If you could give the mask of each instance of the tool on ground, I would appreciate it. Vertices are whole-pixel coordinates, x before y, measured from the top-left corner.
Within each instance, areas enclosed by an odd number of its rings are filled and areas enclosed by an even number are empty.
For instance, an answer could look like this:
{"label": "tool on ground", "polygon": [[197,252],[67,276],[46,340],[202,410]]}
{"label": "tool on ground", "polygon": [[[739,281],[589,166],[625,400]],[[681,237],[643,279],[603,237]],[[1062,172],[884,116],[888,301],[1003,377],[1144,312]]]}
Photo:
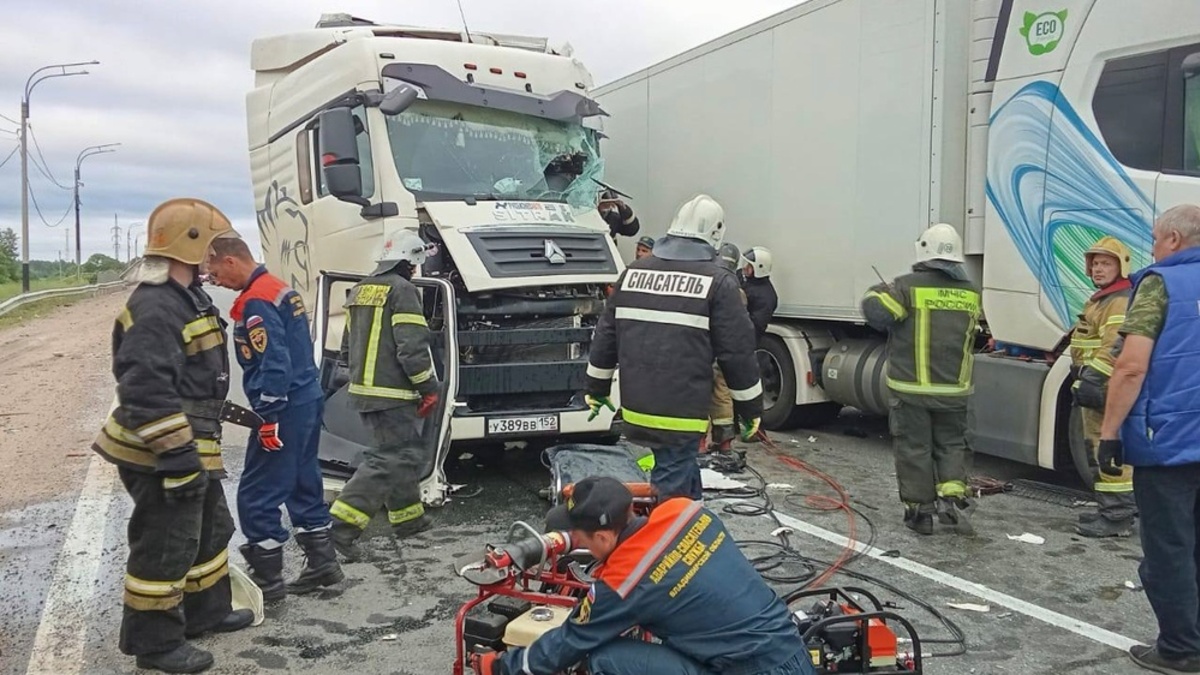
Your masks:
{"label": "tool on ground", "polygon": [[[900,616],[888,610],[874,595],[860,588],[844,587],[827,589],[802,590],[791,593],[785,599],[792,612],[793,621],[802,634],[818,673],[822,675],[833,673],[868,673],[874,675],[915,674],[923,673],[920,638],[912,624]],[[903,628],[911,647],[901,650],[900,640],[893,628],[897,624]],[[863,602],[869,602],[870,608],[863,607]]]}

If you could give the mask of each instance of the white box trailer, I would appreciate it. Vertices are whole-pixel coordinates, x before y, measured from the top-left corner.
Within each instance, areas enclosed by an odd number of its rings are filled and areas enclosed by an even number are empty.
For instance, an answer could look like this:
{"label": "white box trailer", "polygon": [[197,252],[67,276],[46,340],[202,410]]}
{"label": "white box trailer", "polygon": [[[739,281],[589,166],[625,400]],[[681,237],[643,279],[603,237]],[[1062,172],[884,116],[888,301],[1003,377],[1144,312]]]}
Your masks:
{"label": "white box trailer", "polygon": [[700,191],[713,195],[726,209],[729,239],[743,248],[761,244],[773,250],[780,306],[759,352],[767,396],[764,423],[774,429],[829,420],[844,404],[883,414],[886,409],[884,337],[864,326],[858,302],[869,285],[908,271],[914,260],[914,240],[930,223],[949,222],[963,234],[970,271],[984,288],[984,328],[976,370],[976,450],[1046,467],[1069,466],[1085,457],[1077,434],[1070,433],[1069,359],[1061,358],[1074,317],[1092,290],[1084,272],[1083,250],[1101,235],[1117,236],[1133,248],[1137,267],[1149,262],[1150,230],[1155,214],[1182,202],[1200,203],[1200,10],[1191,0],[908,0],[812,0],[595,90],[608,117],[603,145],[608,181],[632,195],[645,228],[661,235],[678,205]]}

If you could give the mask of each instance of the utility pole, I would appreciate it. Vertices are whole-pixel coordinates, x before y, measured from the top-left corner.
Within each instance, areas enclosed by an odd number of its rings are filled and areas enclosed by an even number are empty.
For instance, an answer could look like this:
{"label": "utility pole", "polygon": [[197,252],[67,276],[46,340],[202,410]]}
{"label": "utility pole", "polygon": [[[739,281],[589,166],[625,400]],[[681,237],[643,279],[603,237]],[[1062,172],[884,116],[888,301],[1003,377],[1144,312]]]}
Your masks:
{"label": "utility pole", "polygon": [[119,244],[120,228],[118,224],[118,218],[116,213],[114,213],[114,224],[112,229],[114,250],[114,257],[119,263]]}
{"label": "utility pole", "polygon": [[[29,214],[28,210],[29,192],[28,167],[28,138],[29,98],[36,85],[46,79],[89,74],[86,70],[70,72],[66,69],[87,65],[97,65],[98,61],[49,65],[35,70],[26,81],[20,106],[20,149],[22,158],[21,169],[22,229],[21,239],[22,255],[22,293],[28,293],[30,289],[29,260]],[[41,72],[57,69],[61,72],[53,72],[39,76]]]}
{"label": "utility pole", "polygon": [[126,227],[126,238],[127,262],[132,261],[132,255],[131,257],[132,247],[131,241],[132,239],[132,226]]}
{"label": "utility pole", "polygon": [[76,240],[75,259],[78,276],[81,263],[80,224],[80,212],[81,204],[79,196],[79,190],[82,185],[80,175],[82,161],[88,157],[99,154],[114,152],[113,148],[120,145],[120,143],[112,143],[88,147],[81,151],[77,157],[74,173],[74,199],[75,221],[75,232]]}

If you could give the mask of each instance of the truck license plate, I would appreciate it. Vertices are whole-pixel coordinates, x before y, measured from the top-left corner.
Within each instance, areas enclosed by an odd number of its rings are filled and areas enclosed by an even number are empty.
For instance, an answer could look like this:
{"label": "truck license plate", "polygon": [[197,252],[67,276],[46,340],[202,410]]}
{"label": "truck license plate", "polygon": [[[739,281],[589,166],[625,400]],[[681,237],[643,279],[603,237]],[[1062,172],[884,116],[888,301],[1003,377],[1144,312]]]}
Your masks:
{"label": "truck license plate", "polygon": [[487,435],[500,435],[557,432],[559,428],[559,415],[544,415],[542,416],[503,417],[487,418]]}

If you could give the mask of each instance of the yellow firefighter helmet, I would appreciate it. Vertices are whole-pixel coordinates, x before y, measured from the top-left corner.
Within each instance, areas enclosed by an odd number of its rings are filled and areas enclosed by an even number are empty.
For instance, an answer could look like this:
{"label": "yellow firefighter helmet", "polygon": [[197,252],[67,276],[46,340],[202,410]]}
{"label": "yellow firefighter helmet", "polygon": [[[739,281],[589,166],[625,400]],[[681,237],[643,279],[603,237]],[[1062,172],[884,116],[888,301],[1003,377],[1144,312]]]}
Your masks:
{"label": "yellow firefighter helmet", "polygon": [[1094,255],[1107,255],[1116,259],[1119,263],[1121,278],[1129,278],[1131,271],[1131,255],[1129,249],[1117,238],[1110,236],[1104,236],[1092,245],[1085,253],[1086,273],[1090,274],[1090,269]]}
{"label": "yellow firefighter helmet", "polygon": [[145,255],[169,258],[186,264],[197,265],[203,263],[212,240],[223,235],[235,235],[230,221],[218,208],[202,200],[194,198],[175,198],[160,204],[151,214],[148,221],[147,245],[144,251]]}

